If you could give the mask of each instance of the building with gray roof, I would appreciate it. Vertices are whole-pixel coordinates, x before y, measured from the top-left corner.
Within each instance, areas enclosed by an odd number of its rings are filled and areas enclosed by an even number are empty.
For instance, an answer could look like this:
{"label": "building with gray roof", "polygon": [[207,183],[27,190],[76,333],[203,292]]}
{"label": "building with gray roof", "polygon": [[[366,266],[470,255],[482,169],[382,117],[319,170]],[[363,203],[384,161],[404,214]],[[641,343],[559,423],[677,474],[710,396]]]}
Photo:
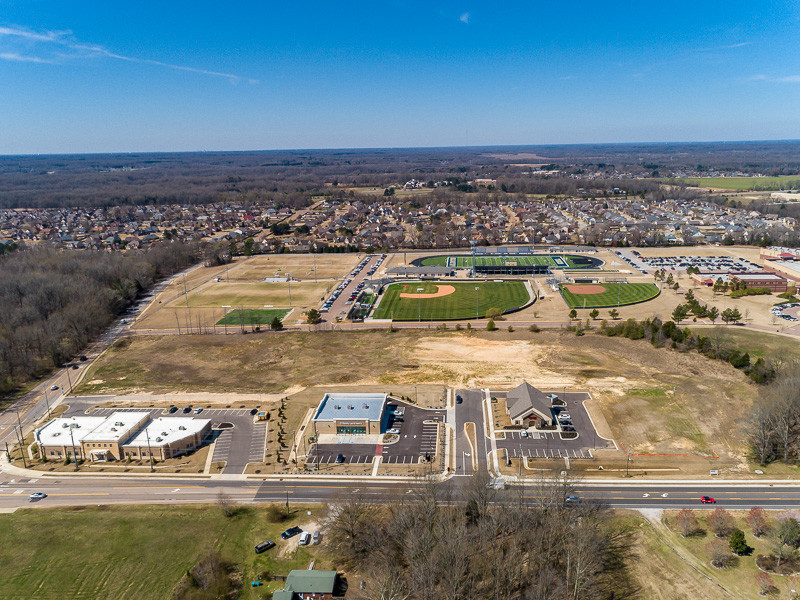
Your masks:
{"label": "building with gray roof", "polygon": [[313,422],[316,434],[365,435],[382,433],[384,422],[387,394],[373,393],[329,393],[324,396],[313,417]]}
{"label": "building with gray roof", "polygon": [[539,420],[546,425],[553,425],[552,401],[544,393],[526,382],[508,392],[506,398],[507,409],[512,423],[518,425],[523,425],[533,420]]}

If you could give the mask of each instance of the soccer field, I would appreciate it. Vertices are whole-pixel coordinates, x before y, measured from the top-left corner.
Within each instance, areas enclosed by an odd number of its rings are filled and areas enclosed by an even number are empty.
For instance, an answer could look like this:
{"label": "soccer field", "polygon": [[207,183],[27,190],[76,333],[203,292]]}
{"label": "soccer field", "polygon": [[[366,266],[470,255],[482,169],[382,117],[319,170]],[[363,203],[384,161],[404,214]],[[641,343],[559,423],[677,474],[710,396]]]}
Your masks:
{"label": "soccer field", "polygon": [[[549,266],[553,268],[570,269],[576,269],[595,268],[587,264],[588,258],[575,255],[511,255],[475,256],[475,266]],[[421,260],[420,265],[425,266],[447,266],[455,268],[471,268],[473,264],[473,257],[469,255],[443,255],[427,257]]]}
{"label": "soccer field", "polygon": [[291,309],[235,309],[230,311],[221,319],[216,323],[219,325],[269,325],[277,316],[282,322]]}
{"label": "soccer field", "polygon": [[607,308],[634,304],[650,300],[658,296],[660,291],[657,285],[648,283],[604,283],[600,284],[561,284],[561,294],[565,301],[570,308]]}
{"label": "soccer field", "polygon": [[[497,308],[504,311],[523,306],[530,301],[530,295],[523,282],[477,282],[412,282],[407,284],[395,283],[388,287],[372,316],[377,319],[390,319],[398,321],[465,319],[483,317],[490,308]],[[401,294],[428,296],[445,293],[437,297],[401,297]]]}

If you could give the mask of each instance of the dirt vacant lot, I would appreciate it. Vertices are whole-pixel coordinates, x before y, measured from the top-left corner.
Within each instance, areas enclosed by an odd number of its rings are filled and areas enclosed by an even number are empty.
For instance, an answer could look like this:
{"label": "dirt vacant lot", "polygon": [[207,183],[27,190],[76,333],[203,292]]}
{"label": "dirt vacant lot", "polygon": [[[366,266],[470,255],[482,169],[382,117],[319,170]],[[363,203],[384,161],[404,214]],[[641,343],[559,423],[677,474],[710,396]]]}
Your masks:
{"label": "dirt vacant lot", "polygon": [[[421,384],[476,387],[509,388],[525,380],[544,389],[586,390],[592,394],[591,407],[613,438],[635,453],[684,453],[703,459],[717,455],[731,469],[748,469],[744,456],[743,418],[760,389],[727,363],[688,353],[656,348],[645,342],[588,334],[580,338],[565,332],[496,332],[366,331],[214,336],[170,336],[133,338],[112,350],[91,369],[78,393],[121,393],[187,391],[223,392],[294,393],[313,386],[358,385],[410,386]],[[742,341],[747,346],[758,344],[758,335]],[[783,337],[778,344],[797,345],[795,341]]]}

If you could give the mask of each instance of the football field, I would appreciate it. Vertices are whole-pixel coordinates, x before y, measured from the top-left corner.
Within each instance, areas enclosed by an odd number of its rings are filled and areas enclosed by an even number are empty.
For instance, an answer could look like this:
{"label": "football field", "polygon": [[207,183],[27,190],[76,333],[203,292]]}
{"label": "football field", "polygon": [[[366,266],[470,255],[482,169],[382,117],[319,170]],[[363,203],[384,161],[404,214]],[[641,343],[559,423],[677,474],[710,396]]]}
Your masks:
{"label": "football field", "polygon": [[[512,266],[547,266],[560,269],[579,269],[594,268],[587,257],[572,255],[510,255],[474,256],[475,266],[495,267]],[[474,258],[470,255],[442,255],[426,257],[419,262],[423,266],[439,266],[455,268],[472,268]]]}
{"label": "football field", "polygon": [[520,281],[498,282],[439,282],[421,282],[395,283],[388,286],[372,316],[377,319],[390,319],[398,321],[466,319],[484,317],[489,308],[497,308],[503,312],[526,305],[530,300],[530,295],[524,283]]}
{"label": "football field", "polygon": [[561,284],[561,294],[567,304],[570,308],[606,308],[629,305],[651,300],[659,295],[660,291],[658,285],[647,283],[612,283],[608,282],[600,284]]}

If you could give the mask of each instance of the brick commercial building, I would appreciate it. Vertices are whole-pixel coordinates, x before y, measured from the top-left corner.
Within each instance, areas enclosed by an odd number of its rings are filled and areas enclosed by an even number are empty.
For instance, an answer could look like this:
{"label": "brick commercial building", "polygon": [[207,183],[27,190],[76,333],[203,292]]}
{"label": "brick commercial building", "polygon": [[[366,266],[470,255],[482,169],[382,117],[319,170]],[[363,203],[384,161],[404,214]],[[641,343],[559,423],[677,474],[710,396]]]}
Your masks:
{"label": "brick commercial building", "polygon": [[318,407],[313,418],[315,434],[364,435],[373,435],[382,433],[385,426],[384,422],[387,394],[361,393],[335,393],[325,395]]}
{"label": "brick commercial building", "polygon": [[796,260],[766,260],[764,266],[765,271],[779,275],[795,282],[800,282],[800,261]]}
{"label": "brick commercial building", "polygon": [[730,283],[735,279],[744,282],[748,288],[768,288],[771,292],[778,293],[782,293],[787,291],[789,284],[786,278],[775,273],[765,272],[714,272],[702,271],[698,273],[691,274],[691,279],[698,284],[711,287],[720,279],[725,283]]}
{"label": "brick commercial building", "polygon": [[207,419],[196,419],[188,417],[163,417],[151,420],[149,412],[134,412],[118,411],[107,417],[80,416],[54,419],[35,431],[35,440],[43,457],[54,459],[74,457],[96,461],[121,460],[130,457],[134,459],[151,458],[163,460],[189,452],[200,445],[211,429],[211,421]]}

